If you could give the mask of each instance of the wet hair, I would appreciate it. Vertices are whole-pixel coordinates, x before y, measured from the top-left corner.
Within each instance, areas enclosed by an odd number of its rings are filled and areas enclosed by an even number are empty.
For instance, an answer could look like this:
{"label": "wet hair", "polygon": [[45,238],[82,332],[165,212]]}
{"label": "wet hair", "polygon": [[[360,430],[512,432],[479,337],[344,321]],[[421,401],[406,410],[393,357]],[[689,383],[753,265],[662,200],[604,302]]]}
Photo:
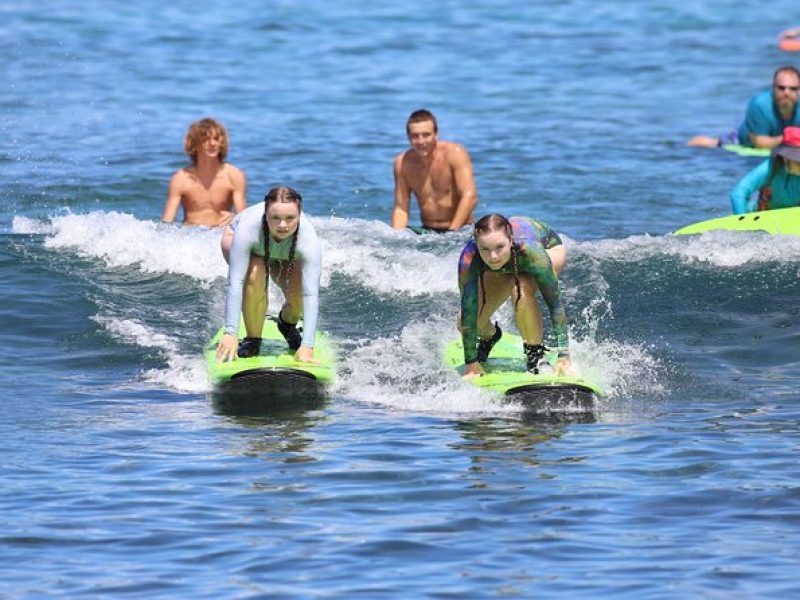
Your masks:
{"label": "wet hair", "polygon": [[[477,240],[478,236],[494,232],[499,230],[503,230],[511,243],[511,258],[517,294],[517,298],[514,305],[515,311],[521,296],[521,285],[519,276],[518,251],[513,239],[513,229],[509,220],[499,214],[490,214],[483,217],[476,222],[474,226],[473,233],[477,245]],[[478,251],[478,257],[480,269],[479,281],[483,300],[480,312],[482,312],[486,302],[486,296],[483,278],[483,275],[487,268],[487,266],[480,255],[480,251]]]}
{"label": "wet hair", "polygon": [[205,118],[191,124],[184,138],[184,149],[186,153],[195,165],[197,162],[197,153],[200,146],[208,137],[215,135],[219,137],[219,161],[224,162],[228,152],[228,135],[224,126],[217,121],[211,118]]}
{"label": "wet hair", "polygon": [[268,289],[270,277],[269,268],[269,229],[267,217],[267,211],[272,204],[283,203],[295,203],[298,207],[298,226],[293,235],[288,257],[288,264],[286,278],[286,284],[287,286],[293,272],[294,264],[295,251],[300,228],[299,215],[302,209],[303,198],[296,190],[286,186],[279,186],[271,189],[266,195],[264,199],[265,206],[262,218],[262,231],[264,239],[264,263],[266,271],[265,290]]}
{"label": "wet hair", "polygon": [[785,72],[791,72],[796,76],[799,81],[800,79],[800,71],[795,67],[790,65],[786,65],[776,69],[773,75],[773,85],[775,85],[775,82],[779,74]]}
{"label": "wet hair", "polygon": [[418,109],[409,115],[406,125],[406,132],[409,133],[409,126],[413,123],[428,121],[432,121],[435,134],[438,130],[438,126],[436,118],[433,113],[426,109]]}

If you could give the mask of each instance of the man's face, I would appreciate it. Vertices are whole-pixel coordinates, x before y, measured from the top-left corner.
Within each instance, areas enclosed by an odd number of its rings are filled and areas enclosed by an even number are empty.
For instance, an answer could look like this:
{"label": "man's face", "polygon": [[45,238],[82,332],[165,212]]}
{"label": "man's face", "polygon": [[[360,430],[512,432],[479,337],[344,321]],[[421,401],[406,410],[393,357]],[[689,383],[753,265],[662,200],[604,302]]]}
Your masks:
{"label": "man's face", "polygon": [[221,143],[221,138],[219,134],[215,132],[210,132],[203,140],[201,147],[204,154],[212,158],[217,157],[220,151]]}
{"label": "man's face", "polygon": [[435,148],[437,141],[437,135],[434,129],[434,125],[432,121],[428,120],[426,121],[411,123],[408,126],[408,139],[413,150],[419,155],[423,157],[429,156]]}
{"label": "man's face", "polygon": [[798,90],[800,87],[800,81],[795,73],[788,71],[781,71],[776,75],[773,85],[773,95],[775,100],[775,104],[782,110],[791,111],[796,106],[798,98]]}

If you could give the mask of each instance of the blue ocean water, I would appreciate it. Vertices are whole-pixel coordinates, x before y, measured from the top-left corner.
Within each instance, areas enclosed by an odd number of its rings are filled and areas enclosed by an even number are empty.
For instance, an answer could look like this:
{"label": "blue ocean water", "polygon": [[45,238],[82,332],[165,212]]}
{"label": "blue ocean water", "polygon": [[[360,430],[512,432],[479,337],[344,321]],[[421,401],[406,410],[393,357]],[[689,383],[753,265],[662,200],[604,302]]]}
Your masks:
{"label": "blue ocean water", "polygon": [[[2,27],[0,262],[1,448],[0,593],[7,597],[531,597],[792,597],[800,593],[794,570],[800,561],[799,418],[800,238],[756,234],[714,234],[674,239],[672,229],[729,212],[728,191],[756,160],[685,147],[688,137],[735,128],[749,96],[768,85],[774,68],[800,59],[777,49],[777,32],[800,23],[796,2],[741,0],[615,2],[600,0],[389,2],[242,2],[204,7],[185,2],[84,3],[1,3]],[[593,419],[534,418],[459,381],[441,366],[442,343],[455,335],[456,262],[464,237],[420,237],[391,231],[392,157],[405,148],[404,119],[421,106],[438,115],[441,137],[465,144],[473,158],[480,199],[478,211],[537,216],[562,232],[570,256],[564,284],[576,363],[607,391]],[[205,341],[222,320],[226,270],[215,231],[158,224],[170,174],[185,163],[180,142],[189,123],[206,115],[220,119],[231,133],[230,161],[247,171],[251,204],[277,183],[300,189],[325,245],[321,323],[341,349],[339,379],[323,409],[272,415],[232,416],[215,411],[201,355]]]}

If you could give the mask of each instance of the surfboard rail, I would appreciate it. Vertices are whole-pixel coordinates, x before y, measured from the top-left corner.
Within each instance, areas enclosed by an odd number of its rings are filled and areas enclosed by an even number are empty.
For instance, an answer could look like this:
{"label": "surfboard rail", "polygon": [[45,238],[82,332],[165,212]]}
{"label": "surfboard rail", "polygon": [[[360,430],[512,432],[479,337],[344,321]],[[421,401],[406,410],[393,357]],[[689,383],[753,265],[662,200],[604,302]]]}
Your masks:
{"label": "surfboard rail", "polygon": [[738,144],[726,144],[722,146],[723,150],[742,156],[749,157],[769,157],[772,149],[766,148],[757,148],[745,146]]}
{"label": "surfboard rail", "polygon": [[[581,377],[550,374],[534,374],[527,371],[525,359],[522,350],[522,340],[519,336],[506,331],[493,350],[484,366],[485,375],[469,379],[470,383],[488,391],[495,393],[509,401],[521,403],[526,409],[539,410],[570,408],[574,410],[593,410],[596,402],[603,394],[599,386]],[[459,338],[449,342],[445,349],[445,363],[462,376],[464,367],[462,342]],[[551,351],[544,356],[551,364],[555,364],[558,353]]]}
{"label": "surfboard rail", "polygon": [[763,231],[771,234],[800,235],[800,207],[791,207],[764,211],[753,212],[740,215],[728,215],[703,221],[685,226],[674,231],[673,235],[697,234],[716,230],[739,231]]}

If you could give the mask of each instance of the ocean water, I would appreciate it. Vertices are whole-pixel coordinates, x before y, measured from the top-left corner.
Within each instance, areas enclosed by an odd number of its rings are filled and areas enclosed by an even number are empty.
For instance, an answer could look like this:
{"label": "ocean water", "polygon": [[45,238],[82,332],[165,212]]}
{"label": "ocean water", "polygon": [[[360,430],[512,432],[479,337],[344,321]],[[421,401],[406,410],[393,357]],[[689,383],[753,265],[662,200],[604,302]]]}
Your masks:
{"label": "ocean water", "polygon": [[[2,52],[0,201],[0,434],[0,593],[5,597],[471,597],[788,598],[800,594],[795,570],[800,562],[800,333],[800,237],[724,233],[673,238],[676,227],[729,213],[728,191],[758,160],[685,147],[688,137],[735,128],[751,95],[768,85],[774,68],[800,59],[777,49],[777,32],[800,23],[796,2],[741,0],[616,2],[601,0],[389,2],[239,2],[234,6],[104,0],[85,4],[0,2]],[[392,157],[405,148],[404,119],[419,106],[438,114],[441,138],[461,142],[471,152],[480,199],[478,211],[539,217],[562,233],[569,255],[563,279],[575,362],[606,391],[591,419],[566,413],[535,417],[469,386],[442,367],[442,345],[455,335],[456,262],[466,236],[419,236],[391,231]],[[201,354],[206,341],[222,321],[226,272],[217,231],[158,223],[170,175],[185,163],[181,140],[189,123],[204,116],[219,118],[230,130],[230,160],[248,174],[248,202],[258,202],[272,185],[287,184],[300,189],[325,247],[320,323],[340,348],[339,378],[322,409],[232,416],[215,409]],[[500,323],[513,326],[507,307]]]}

